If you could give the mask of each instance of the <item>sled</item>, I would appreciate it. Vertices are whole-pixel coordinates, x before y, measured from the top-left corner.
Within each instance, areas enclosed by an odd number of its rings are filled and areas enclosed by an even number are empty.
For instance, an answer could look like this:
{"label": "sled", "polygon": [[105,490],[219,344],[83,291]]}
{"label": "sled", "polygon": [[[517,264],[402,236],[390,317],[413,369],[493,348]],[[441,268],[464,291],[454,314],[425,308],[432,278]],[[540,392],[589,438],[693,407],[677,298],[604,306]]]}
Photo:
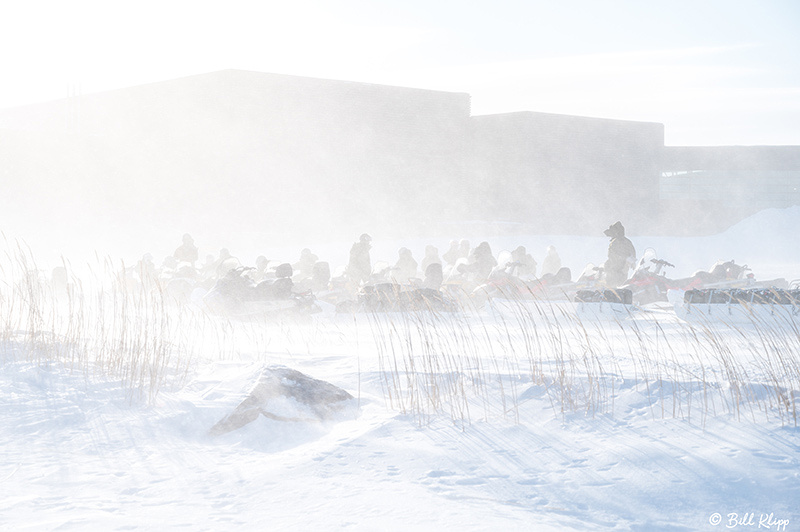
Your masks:
{"label": "sled", "polygon": [[359,294],[357,301],[346,301],[336,305],[336,312],[340,313],[365,312],[404,312],[417,311],[454,312],[458,310],[457,302],[439,290],[420,288],[409,288],[393,283],[380,283],[380,284],[364,286]]}
{"label": "sled", "polygon": [[769,322],[792,323],[800,319],[800,289],[771,288],[763,288],[705,289],[701,290],[671,291],[670,297],[677,316],[685,320],[706,321],[720,321],[725,323],[740,324]]}
{"label": "sled", "polygon": [[632,296],[632,291],[628,289],[607,289],[603,290],[596,289],[592,290],[579,290],[575,295],[573,300],[576,305],[576,312],[578,316],[599,319],[625,319],[638,309],[633,303]]}

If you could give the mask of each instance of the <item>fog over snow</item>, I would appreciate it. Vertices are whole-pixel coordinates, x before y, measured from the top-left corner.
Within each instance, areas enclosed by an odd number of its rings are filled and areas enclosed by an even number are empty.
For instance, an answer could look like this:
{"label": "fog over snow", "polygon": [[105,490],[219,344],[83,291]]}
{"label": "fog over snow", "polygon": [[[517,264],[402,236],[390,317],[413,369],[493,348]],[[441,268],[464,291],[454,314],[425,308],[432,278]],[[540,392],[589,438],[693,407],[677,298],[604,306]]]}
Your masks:
{"label": "fog over snow", "polygon": [[[796,425],[797,387],[788,393],[787,404],[776,403],[758,363],[760,354],[737,339],[757,340],[756,329],[786,346],[776,352],[797,362],[797,319],[764,323],[683,322],[668,307],[617,318],[575,314],[527,326],[544,343],[526,356],[518,338],[520,312],[499,304],[440,318],[338,314],[328,310],[305,321],[242,321],[209,317],[187,320],[185,312],[173,316],[181,332],[172,337],[166,379],[155,396],[106,364],[102,368],[69,355],[69,337],[33,340],[25,330],[6,330],[0,347],[0,429],[2,496],[0,522],[7,530],[340,530],[720,530],[741,520],[792,531],[800,524],[800,434]],[[794,208],[757,214],[722,235],[700,239],[657,239],[656,246],[687,260],[706,261],[717,254],[733,252],[772,273],[800,275],[795,233],[800,211]],[[269,403],[270,413],[232,432],[212,436],[208,431],[246,398],[266,366],[289,367],[348,391],[354,398],[322,421],[292,399]],[[553,239],[568,260],[581,261],[590,245],[602,256],[604,241]],[[782,247],[767,251],[761,241],[765,228]],[[445,388],[456,374],[463,375],[461,392]],[[425,342],[407,352],[403,346],[424,332]],[[516,237],[537,249],[550,239]],[[397,243],[376,243],[375,253],[389,252]],[[795,369],[776,377],[797,384]],[[596,368],[584,369],[588,349]],[[157,344],[160,338],[151,331],[143,337]],[[426,361],[445,364],[438,373]],[[140,334],[131,320],[128,336]],[[407,364],[393,371],[390,362]]]}

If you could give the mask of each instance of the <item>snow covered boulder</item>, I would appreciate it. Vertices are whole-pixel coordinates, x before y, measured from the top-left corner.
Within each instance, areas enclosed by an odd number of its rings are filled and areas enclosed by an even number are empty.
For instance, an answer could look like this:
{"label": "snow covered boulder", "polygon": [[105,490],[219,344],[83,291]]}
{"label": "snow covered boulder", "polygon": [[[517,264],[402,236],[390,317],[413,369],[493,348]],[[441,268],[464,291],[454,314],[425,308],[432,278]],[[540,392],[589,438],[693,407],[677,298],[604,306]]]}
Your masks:
{"label": "snow covered boulder", "polygon": [[332,419],[335,415],[352,406],[354,397],[346,391],[327,382],[315,379],[295,370],[285,367],[274,366],[263,369],[256,384],[248,395],[232,412],[214,425],[208,433],[213,436],[218,436],[238,429],[254,421],[262,416],[278,421],[297,422],[318,422]]}

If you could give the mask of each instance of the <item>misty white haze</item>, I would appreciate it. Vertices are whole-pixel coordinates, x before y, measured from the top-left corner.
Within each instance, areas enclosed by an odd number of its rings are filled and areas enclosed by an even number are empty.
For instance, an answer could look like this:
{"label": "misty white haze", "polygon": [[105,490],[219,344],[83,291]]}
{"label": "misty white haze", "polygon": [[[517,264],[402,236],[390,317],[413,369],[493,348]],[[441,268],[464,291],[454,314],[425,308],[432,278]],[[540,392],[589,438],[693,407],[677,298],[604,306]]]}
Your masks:
{"label": "misty white haze", "polygon": [[407,2],[400,6],[374,2],[344,1],[333,7],[324,2],[234,2],[224,9],[189,2],[113,4],[101,2],[25,3],[5,7],[0,45],[9,52],[3,54],[4,85],[0,90],[0,108],[58,99],[77,93],[87,94],[229,68],[471,93],[475,115],[524,110],[667,123],[669,145],[798,144],[798,96],[797,33],[798,6],[786,0],[765,4],[680,1],[662,5],[627,1],[608,6],[582,0],[564,6],[543,2],[507,2],[495,9],[487,3]]}
{"label": "misty white haze", "polygon": [[[777,531],[800,528],[800,337],[800,240],[800,32],[800,4],[792,0],[767,2],[411,1],[109,2],[9,2],[0,11],[0,318],[0,530],[720,530],[748,517]],[[605,229],[621,221],[639,259],[655,257],[671,262],[658,288],[637,286],[635,261],[623,262],[633,302],[616,302],[605,291],[612,255]],[[690,288],[761,294],[756,303],[692,306]],[[309,253],[331,273],[320,283],[301,265]],[[359,282],[357,248],[367,242],[372,270]],[[426,270],[422,259],[432,246],[441,258],[440,279]],[[479,244],[490,247],[488,274],[477,274]],[[444,261],[449,246],[468,242],[471,254]],[[715,284],[704,276],[725,260],[734,262]],[[562,267],[545,276],[545,255],[556,250]],[[401,283],[399,256],[417,260]],[[391,304],[373,298],[391,286]],[[189,260],[176,248],[190,240]],[[584,289],[603,301],[579,300]]]}
{"label": "misty white haze", "polygon": [[[472,115],[529,111],[662,123],[666,145],[800,145],[796,124],[800,122],[796,35],[797,6],[791,2],[773,2],[767,5],[680,2],[658,5],[624,2],[611,7],[585,1],[559,7],[546,2],[512,2],[499,9],[484,3],[437,2],[435,6],[412,2],[399,7],[369,2],[340,2],[334,8],[323,2],[235,2],[222,10],[187,2],[111,5],[101,2],[79,2],[68,5],[27,3],[8,6],[0,37],[4,51],[2,69],[8,82],[0,88],[0,109],[68,98],[67,120],[70,128],[81,128],[81,96],[231,68],[469,94]],[[204,225],[200,212],[223,211],[223,201],[211,202],[207,196],[185,197],[191,207],[175,212],[166,195],[179,196],[191,186],[192,176],[157,167],[160,153],[143,153],[141,145],[130,144],[128,156],[152,159],[151,171],[130,176],[131,184],[93,184],[80,177],[81,169],[26,186],[4,173],[12,198],[6,199],[4,231],[12,238],[23,238],[48,258],[48,265],[74,249],[84,256],[97,252],[136,261],[145,251],[164,257],[183,232],[194,232],[199,243],[215,252],[226,244],[251,257],[269,251],[269,237],[245,250],[236,239],[247,231],[243,223],[230,232],[216,223]],[[125,202],[144,206],[154,214],[138,221],[126,208]],[[215,130],[214,116],[194,125],[197,134],[207,135]],[[364,230],[376,232],[380,227],[359,227],[336,236],[346,242]],[[192,165],[203,166],[201,153],[186,153]],[[224,188],[221,174],[216,183],[200,182],[194,186]],[[334,237],[323,232],[299,248]],[[47,168],[40,151],[27,156]],[[238,137],[234,149],[247,151],[246,140]],[[63,192],[77,198],[72,205],[62,203]],[[294,176],[287,175],[279,186],[289,188]],[[612,219],[597,220],[597,234]],[[110,200],[102,187],[117,191]],[[113,168],[93,168],[99,176]],[[157,145],[161,132],[147,141]],[[25,200],[13,199],[15,187]],[[459,195],[445,192],[450,203]],[[71,151],[60,140],[57,149]]]}

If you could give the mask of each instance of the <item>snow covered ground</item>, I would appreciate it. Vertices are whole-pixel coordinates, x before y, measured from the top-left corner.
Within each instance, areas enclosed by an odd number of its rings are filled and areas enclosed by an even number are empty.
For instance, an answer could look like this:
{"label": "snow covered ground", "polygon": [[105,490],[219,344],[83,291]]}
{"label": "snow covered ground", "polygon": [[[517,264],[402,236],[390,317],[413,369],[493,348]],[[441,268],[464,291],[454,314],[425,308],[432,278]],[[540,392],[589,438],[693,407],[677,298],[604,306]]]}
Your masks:
{"label": "snow covered ground", "polygon": [[[33,295],[11,297],[4,290],[0,367],[0,530],[670,530],[800,530],[800,434],[797,424],[800,383],[800,317],[766,323],[685,322],[666,306],[622,316],[580,314],[575,308],[500,303],[450,316],[337,315],[329,308],[305,321],[238,321],[198,316],[192,311],[168,308],[163,316],[136,317],[150,308],[115,301],[111,309],[123,323],[95,317],[83,306],[70,307],[75,320],[28,313]],[[638,250],[653,245],[666,260],[704,266],[720,258],[736,258],[770,277],[800,278],[800,245],[795,237],[800,208],[761,213],[715,238],[634,240]],[[214,437],[207,431],[248,396],[264,366],[292,368],[347,390],[356,399],[331,420],[284,421],[263,417],[238,430]],[[585,259],[586,240],[552,237],[567,265]],[[532,238],[522,242],[531,250],[548,245],[549,239]],[[511,247],[510,241],[493,243],[494,252]],[[605,238],[591,244],[604,254]]]}

